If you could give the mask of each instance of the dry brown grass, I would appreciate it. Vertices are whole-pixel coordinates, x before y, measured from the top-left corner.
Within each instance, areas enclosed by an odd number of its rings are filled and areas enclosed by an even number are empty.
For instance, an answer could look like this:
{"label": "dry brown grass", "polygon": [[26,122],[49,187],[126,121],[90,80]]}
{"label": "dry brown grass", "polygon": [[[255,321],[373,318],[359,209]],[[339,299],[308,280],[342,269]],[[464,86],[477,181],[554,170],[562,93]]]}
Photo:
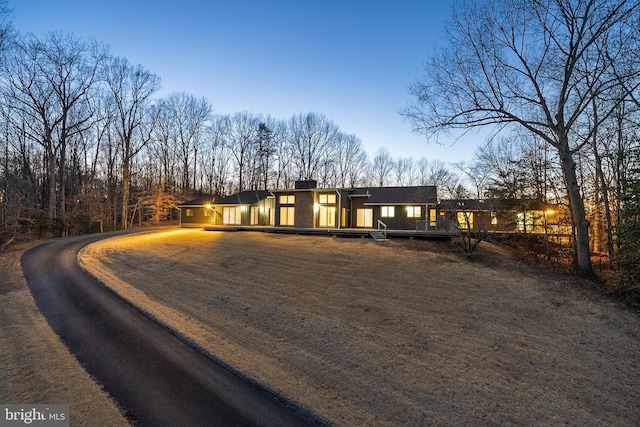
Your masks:
{"label": "dry brown grass", "polygon": [[637,314],[579,288],[569,276],[548,273],[516,262],[499,248],[483,243],[476,262],[465,261],[448,243],[393,241],[382,244],[369,240],[253,233],[232,233],[176,230],[167,232],[109,239],[88,247],[81,256],[85,265],[119,292],[238,369],[280,391],[338,425],[636,425],[640,415],[640,322]]}
{"label": "dry brown grass", "polygon": [[115,405],[101,388],[92,380],[49,327],[46,321],[37,308],[26,285],[20,266],[20,255],[29,246],[23,244],[9,252],[0,252],[0,403],[31,404],[39,403],[58,404],[70,404],[71,426],[94,426],[98,425],[125,426],[129,423],[123,418]]}

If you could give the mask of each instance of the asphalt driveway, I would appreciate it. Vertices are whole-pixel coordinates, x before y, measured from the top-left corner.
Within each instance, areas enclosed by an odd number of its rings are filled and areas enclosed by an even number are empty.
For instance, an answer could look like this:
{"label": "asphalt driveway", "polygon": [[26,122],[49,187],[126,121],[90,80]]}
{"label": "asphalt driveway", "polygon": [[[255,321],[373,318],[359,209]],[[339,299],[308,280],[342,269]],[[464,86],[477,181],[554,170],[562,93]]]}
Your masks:
{"label": "asphalt driveway", "polygon": [[324,421],[285,397],[227,369],[212,356],[185,341],[123,300],[78,266],[77,252],[87,244],[112,235],[106,234],[51,240],[24,253],[21,262],[27,283],[39,308],[53,329],[85,368],[121,406],[133,424],[156,426],[242,426],[247,425],[284,426],[324,425]]}

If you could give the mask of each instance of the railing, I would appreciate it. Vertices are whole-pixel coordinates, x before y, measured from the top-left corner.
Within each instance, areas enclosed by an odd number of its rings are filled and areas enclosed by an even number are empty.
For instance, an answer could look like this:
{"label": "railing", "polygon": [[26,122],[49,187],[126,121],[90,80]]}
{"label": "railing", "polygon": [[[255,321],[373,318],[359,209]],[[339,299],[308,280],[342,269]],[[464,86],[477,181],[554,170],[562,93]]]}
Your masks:
{"label": "railing", "polygon": [[377,220],[378,231],[382,231],[386,240],[387,237],[387,225],[383,222],[381,220]]}

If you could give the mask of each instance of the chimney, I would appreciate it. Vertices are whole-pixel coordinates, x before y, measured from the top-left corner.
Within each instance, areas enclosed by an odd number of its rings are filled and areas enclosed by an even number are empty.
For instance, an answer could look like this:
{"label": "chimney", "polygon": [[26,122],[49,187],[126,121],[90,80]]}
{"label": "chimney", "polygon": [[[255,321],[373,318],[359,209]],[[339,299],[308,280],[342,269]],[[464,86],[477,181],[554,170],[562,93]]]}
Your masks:
{"label": "chimney", "polygon": [[315,189],[317,185],[317,181],[309,179],[310,180],[296,180],[295,183],[295,189]]}

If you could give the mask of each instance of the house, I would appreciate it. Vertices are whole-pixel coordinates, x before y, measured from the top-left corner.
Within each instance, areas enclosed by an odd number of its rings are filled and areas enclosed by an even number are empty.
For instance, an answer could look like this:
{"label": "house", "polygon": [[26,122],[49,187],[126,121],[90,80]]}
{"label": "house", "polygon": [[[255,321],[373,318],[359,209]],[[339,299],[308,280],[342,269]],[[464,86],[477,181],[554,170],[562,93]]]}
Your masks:
{"label": "house", "polygon": [[449,199],[440,201],[439,211],[443,213],[448,219],[457,224],[460,230],[512,232],[525,233],[562,233],[567,231],[565,226],[562,226],[562,213],[565,209],[558,205],[549,204],[536,200],[478,199]]}
{"label": "house", "polygon": [[387,187],[341,188],[316,188],[316,182],[312,180],[296,181],[295,189],[271,191],[275,197],[275,212],[274,227],[314,228],[375,228],[381,227],[397,230],[426,230],[432,222],[435,228],[437,195],[435,186]]}
{"label": "house", "polygon": [[180,211],[179,218],[179,227],[202,227],[211,224],[212,217],[211,216],[211,207],[213,203],[213,197],[209,196],[203,196],[176,206]]}
{"label": "house", "polygon": [[229,225],[227,226],[240,225],[269,226],[274,224],[274,197],[269,191],[259,190],[247,190],[216,200],[210,205],[211,215],[211,221],[208,225]]}
{"label": "house", "polygon": [[203,227],[215,225],[254,225],[266,226],[273,225],[274,217],[274,196],[268,191],[261,191],[247,190],[225,197],[215,199],[209,196],[204,196],[176,206],[180,209],[180,227]]}
{"label": "house", "polygon": [[301,180],[296,182],[293,189],[266,191],[244,191],[225,197],[213,200],[206,198],[201,198],[180,205],[180,227],[258,226],[263,227],[307,229],[378,229],[422,231],[444,230],[442,218],[437,211],[436,186],[378,187],[346,188],[317,188],[315,180]]}

